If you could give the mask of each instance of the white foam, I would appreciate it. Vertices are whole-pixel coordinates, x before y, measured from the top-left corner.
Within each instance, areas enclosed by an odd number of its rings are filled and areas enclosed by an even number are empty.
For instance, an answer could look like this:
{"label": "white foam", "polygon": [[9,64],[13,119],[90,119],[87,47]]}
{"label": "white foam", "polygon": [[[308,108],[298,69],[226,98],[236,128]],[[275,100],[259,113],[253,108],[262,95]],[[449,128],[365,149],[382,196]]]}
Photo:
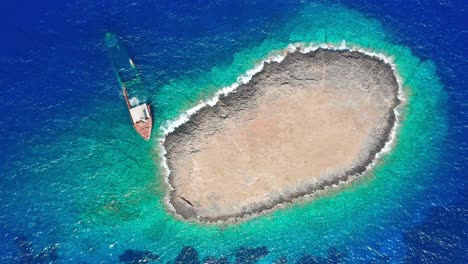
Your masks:
{"label": "white foam", "polygon": [[131,97],[129,101],[131,106],[135,106],[139,105],[139,101],[137,97]]}
{"label": "white foam", "polygon": [[[293,43],[281,50],[272,51],[267,57],[255,65],[254,67],[238,77],[236,82],[228,86],[222,88],[211,98],[207,100],[202,100],[195,106],[186,111],[174,120],[168,121],[165,125],[160,127],[164,136],[158,139],[162,155],[161,160],[161,164],[165,171],[165,175],[164,180],[171,190],[173,189],[168,180],[171,171],[168,166],[166,156],[167,153],[164,147],[164,142],[168,134],[172,132],[177,128],[189,120],[191,116],[207,105],[214,106],[219,100],[220,96],[225,96],[234,91],[242,84],[246,84],[252,79],[254,75],[262,71],[264,67],[265,63],[278,62],[283,61],[288,54],[298,51],[302,53],[308,53],[313,52],[319,49],[323,49],[337,51],[342,51],[359,52],[379,59],[390,65],[398,82],[398,98],[402,103],[399,107],[394,108],[395,120],[389,139],[381,150],[376,155],[372,163],[366,166],[366,170],[361,175],[373,168],[384,154],[388,153],[393,147],[401,118],[399,110],[406,100],[402,85],[402,79],[397,70],[393,57],[383,53],[377,53],[368,49],[356,46],[351,46],[347,45],[346,41],[343,39],[339,46],[327,43],[320,44],[310,43]],[[165,200],[168,207],[174,212],[175,210],[169,200],[169,195],[166,195]],[[354,175],[345,182],[348,182],[360,175]]]}

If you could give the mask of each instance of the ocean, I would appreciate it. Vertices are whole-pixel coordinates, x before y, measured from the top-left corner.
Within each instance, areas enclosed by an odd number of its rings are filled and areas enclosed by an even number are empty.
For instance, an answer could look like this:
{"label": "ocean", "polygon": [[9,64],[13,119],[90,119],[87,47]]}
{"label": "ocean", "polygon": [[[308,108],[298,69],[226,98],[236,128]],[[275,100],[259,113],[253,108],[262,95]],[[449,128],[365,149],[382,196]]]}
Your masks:
{"label": "ocean", "polygon": [[[466,182],[467,132],[467,4],[463,1],[343,1],[84,1],[2,2],[0,56],[0,148],[0,263],[7,263],[187,263],[466,263],[468,238],[468,207]],[[311,201],[301,202],[236,225],[202,225],[175,219],[164,207],[165,188],[159,140],[181,114],[232,83],[272,52],[283,49],[290,43],[323,44],[361,48],[393,58],[407,98],[394,147],[371,172],[350,183],[324,193]],[[155,120],[152,139],[145,143],[133,129],[103,41],[105,32],[114,32],[128,51],[143,77],[145,85],[128,92],[152,104]]]}

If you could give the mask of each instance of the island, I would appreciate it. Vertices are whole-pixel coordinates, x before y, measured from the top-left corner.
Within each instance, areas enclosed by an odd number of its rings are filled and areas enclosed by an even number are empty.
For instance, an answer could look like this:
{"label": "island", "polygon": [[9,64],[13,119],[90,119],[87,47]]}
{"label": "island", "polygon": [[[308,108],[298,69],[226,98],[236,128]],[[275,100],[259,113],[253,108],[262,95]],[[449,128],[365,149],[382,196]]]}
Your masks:
{"label": "island", "polygon": [[191,116],[189,120],[167,135],[163,143],[167,165],[169,169],[168,182],[170,186],[167,200],[178,217],[205,222],[221,222],[256,215],[315,192],[347,181],[354,176],[363,174],[389,140],[396,121],[395,109],[400,103],[398,96],[399,86],[392,66],[376,57],[357,51],[319,49],[308,53],[297,51],[289,54],[280,62],[265,63],[263,70],[253,76],[249,82],[241,85],[234,91],[224,96],[213,106],[207,105]]}

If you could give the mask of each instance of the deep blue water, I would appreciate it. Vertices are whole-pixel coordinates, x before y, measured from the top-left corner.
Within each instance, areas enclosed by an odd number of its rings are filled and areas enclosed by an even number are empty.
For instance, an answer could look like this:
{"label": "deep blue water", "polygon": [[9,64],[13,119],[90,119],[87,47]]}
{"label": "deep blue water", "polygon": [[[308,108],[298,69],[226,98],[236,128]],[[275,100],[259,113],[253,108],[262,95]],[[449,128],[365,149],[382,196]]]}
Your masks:
{"label": "deep blue water", "polygon": [[[8,174],[19,161],[35,155],[40,163],[40,153],[34,152],[34,145],[44,144],[75,128],[80,120],[92,115],[88,106],[98,97],[119,98],[119,91],[101,43],[104,32],[111,31],[122,37],[131,54],[139,54],[136,59],[143,72],[155,72],[150,81],[161,85],[182,76],[193,75],[208,70],[214,65],[229,64],[232,54],[244,48],[257,45],[279,26],[297,13],[303,5],[303,1],[192,1],[47,1],[41,2],[19,1],[0,4],[2,12],[0,19],[0,85],[2,89],[0,95],[0,184],[2,194],[31,176],[26,173]],[[386,3],[379,1],[330,1],[355,9],[383,23],[397,42],[410,47],[417,57],[435,62],[439,76],[449,96],[447,108],[450,125],[439,169],[433,172],[437,179],[424,195],[431,209],[423,208],[415,217],[417,224],[405,231],[404,240],[410,250],[404,260],[411,263],[465,263],[467,259],[468,230],[467,175],[468,94],[467,89],[468,26],[465,1],[422,2],[416,1],[394,1]],[[12,229],[8,214],[0,212],[0,255],[5,256],[28,254],[28,239],[21,237],[21,230]],[[269,251],[265,248],[239,249],[235,256],[243,263],[260,258]],[[305,255],[299,263],[331,263],[340,261],[340,252],[331,252],[328,259]],[[178,261],[196,260],[195,248],[183,248]],[[23,262],[41,260],[24,258]],[[384,258],[375,262],[388,262]]]}

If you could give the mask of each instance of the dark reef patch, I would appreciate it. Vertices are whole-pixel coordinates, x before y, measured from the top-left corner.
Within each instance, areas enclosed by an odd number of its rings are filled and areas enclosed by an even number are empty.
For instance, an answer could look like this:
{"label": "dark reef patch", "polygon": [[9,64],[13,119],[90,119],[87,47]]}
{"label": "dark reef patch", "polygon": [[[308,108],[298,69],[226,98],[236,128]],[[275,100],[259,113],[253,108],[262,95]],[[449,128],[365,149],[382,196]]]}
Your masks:
{"label": "dark reef patch", "polygon": [[153,253],[149,251],[135,250],[130,249],[124,251],[123,254],[119,255],[119,262],[126,263],[134,264],[135,263],[146,263],[159,259],[159,255]]}
{"label": "dark reef patch", "polygon": [[181,251],[177,257],[174,262],[174,264],[199,264],[201,263],[199,259],[198,253],[195,249],[195,248],[188,246],[184,246]]}
{"label": "dark reef patch", "polygon": [[274,261],[274,264],[287,264],[288,262],[287,258],[284,256],[281,257]]}
{"label": "dark reef patch", "polygon": [[18,248],[19,252],[20,262],[25,264],[47,263],[54,262],[58,260],[57,247],[56,243],[43,249],[36,254],[34,252],[33,246],[31,242],[24,235],[20,235],[20,236],[13,238]]}
{"label": "dark reef patch", "polygon": [[251,247],[245,248],[247,247],[242,247],[237,250],[236,255],[236,259],[235,264],[251,264],[255,263],[260,259],[268,255],[269,254],[269,250],[264,246],[260,246],[262,247],[254,247],[256,248]]}

